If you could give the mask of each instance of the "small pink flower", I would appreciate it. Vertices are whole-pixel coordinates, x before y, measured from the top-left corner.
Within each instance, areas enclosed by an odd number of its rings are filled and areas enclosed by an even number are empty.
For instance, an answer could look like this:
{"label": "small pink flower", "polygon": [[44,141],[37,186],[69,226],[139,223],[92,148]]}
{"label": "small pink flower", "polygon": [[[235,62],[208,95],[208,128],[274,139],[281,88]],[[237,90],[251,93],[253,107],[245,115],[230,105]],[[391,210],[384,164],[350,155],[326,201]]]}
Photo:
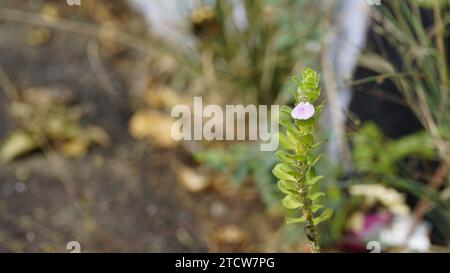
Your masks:
{"label": "small pink flower", "polygon": [[306,120],[310,118],[314,115],[315,111],[314,106],[307,102],[301,102],[292,110],[291,115],[294,119]]}

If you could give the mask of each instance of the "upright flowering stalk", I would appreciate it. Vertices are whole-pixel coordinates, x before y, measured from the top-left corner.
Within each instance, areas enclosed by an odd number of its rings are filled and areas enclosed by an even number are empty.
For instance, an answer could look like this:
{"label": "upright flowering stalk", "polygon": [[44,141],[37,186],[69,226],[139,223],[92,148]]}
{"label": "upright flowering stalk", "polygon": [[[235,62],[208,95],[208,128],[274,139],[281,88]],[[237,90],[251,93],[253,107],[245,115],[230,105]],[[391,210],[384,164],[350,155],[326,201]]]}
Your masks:
{"label": "upright flowering stalk", "polygon": [[321,89],[319,84],[320,78],[318,73],[310,69],[306,69],[302,74],[302,80],[294,79],[298,87],[297,92],[292,91],[296,101],[296,105],[294,109],[287,106],[281,106],[280,123],[285,129],[285,133],[280,133],[279,138],[281,147],[276,154],[280,162],[273,168],[273,174],[279,179],[278,184],[278,188],[286,195],[282,201],[283,206],[289,209],[298,211],[299,215],[296,217],[286,217],[286,223],[304,223],[305,230],[307,237],[312,243],[315,252],[320,252],[319,239],[317,229],[317,225],[331,217],[333,212],[331,209],[324,209],[320,198],[326,194],[319,191],[320,188],[318,182],[324,177],[316,175],[314,166],[320,159],[322,155],[314,157],[312,151],[321,143],[314,143],[314,139],[313,135],[316,129],[319,118],[323,105],[313,106],[314,102],[319,98]]}

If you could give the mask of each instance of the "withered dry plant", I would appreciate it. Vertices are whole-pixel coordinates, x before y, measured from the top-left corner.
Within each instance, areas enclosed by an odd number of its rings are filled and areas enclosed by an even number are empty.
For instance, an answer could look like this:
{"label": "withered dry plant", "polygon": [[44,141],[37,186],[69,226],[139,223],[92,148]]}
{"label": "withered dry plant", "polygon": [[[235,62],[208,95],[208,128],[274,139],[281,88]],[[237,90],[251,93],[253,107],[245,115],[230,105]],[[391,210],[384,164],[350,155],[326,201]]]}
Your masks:
{"label": "withered dry plant", "polygon": [[70,157],[75,157],[85,155],[90,147],[95,144],[106,146],[109,144],[109,136],[101,127],[95,126],[84,127],[80,125],[80,120],[81,112],[78,107],[70,105],[72,98],[70,91],[61,88],[41,87],[33,87],[18,91],[10,81],[2,67],[0,67],[0,84],[7,95],[9,101],[7,110],[17,126],[2,142],[0,146],[0,161],[6,163],[37,149],[47,149],[52,147],[63,154]]}

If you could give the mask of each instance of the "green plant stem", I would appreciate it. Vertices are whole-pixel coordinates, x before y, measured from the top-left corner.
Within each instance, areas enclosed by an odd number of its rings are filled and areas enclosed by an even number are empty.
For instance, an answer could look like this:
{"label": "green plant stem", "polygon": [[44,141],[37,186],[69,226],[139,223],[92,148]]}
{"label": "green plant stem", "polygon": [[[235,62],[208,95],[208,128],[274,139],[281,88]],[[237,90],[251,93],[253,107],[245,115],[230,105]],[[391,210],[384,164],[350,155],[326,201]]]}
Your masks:
{"label": "green plant stem", "polygon": [[[435,1],[433,9],[434,11],[434,16],[436,21],[435,25],[436,31],[436,42],[438,51],[440,55],[438,59],[439,63],[439,71],[442,83],[447,90],[448,88],[448,75],[446,61],[447,60],[446,55],[444,41],[444,37],[445,29],[442,16],[441,7],[439,1]],[[444,93],[447,94],[448,90]]]}
{"label": "green plant stem", "polygon": [[299,167],[301,174],[302,172],[302,177],[298,181],[300,187],[299,192],[300,190],[301,203],[303,203],[302,212],[306,217],[305,226],[305,230],[307,237],[313,245],[313,252],[318,253],[320,252],[320,248],[319,239],[316,227],[314,224],[314,214],[312,210],[312,202],[308,197],[310,193],[310,189],[306,183],[306,175],[308,172],[308,166],[304,163],[299,163]]}
{"label": "green plant stem", "polygon": [[306,215],[306,221],[305,230],[307,234],[308,239],[310,240],[313,245],[313,252],[318,253],[320,252],[320,247],[318,235],[316,227],[314,224],[312,208],[310,207],[312,206],[311,202],[307,197],[309,193],[307,187],[303,187],[302,192],[302,197],[305,198],[305,204],[303,210],[303,214]]}

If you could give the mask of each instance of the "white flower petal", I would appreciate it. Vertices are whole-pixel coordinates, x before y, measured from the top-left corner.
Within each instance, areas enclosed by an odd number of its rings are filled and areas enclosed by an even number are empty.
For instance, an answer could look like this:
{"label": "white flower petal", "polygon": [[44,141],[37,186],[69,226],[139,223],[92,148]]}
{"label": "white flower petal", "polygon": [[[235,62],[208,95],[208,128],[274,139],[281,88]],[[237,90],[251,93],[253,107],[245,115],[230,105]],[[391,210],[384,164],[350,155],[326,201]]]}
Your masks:
{"label": "white flower petal", "polygon": [[315,111],[314,106],[311,104],[307,102],[303,102],[299,104],[292,110],[291,115],[294,119],[305,120],[309,119],[310,118],[314,115]]}

